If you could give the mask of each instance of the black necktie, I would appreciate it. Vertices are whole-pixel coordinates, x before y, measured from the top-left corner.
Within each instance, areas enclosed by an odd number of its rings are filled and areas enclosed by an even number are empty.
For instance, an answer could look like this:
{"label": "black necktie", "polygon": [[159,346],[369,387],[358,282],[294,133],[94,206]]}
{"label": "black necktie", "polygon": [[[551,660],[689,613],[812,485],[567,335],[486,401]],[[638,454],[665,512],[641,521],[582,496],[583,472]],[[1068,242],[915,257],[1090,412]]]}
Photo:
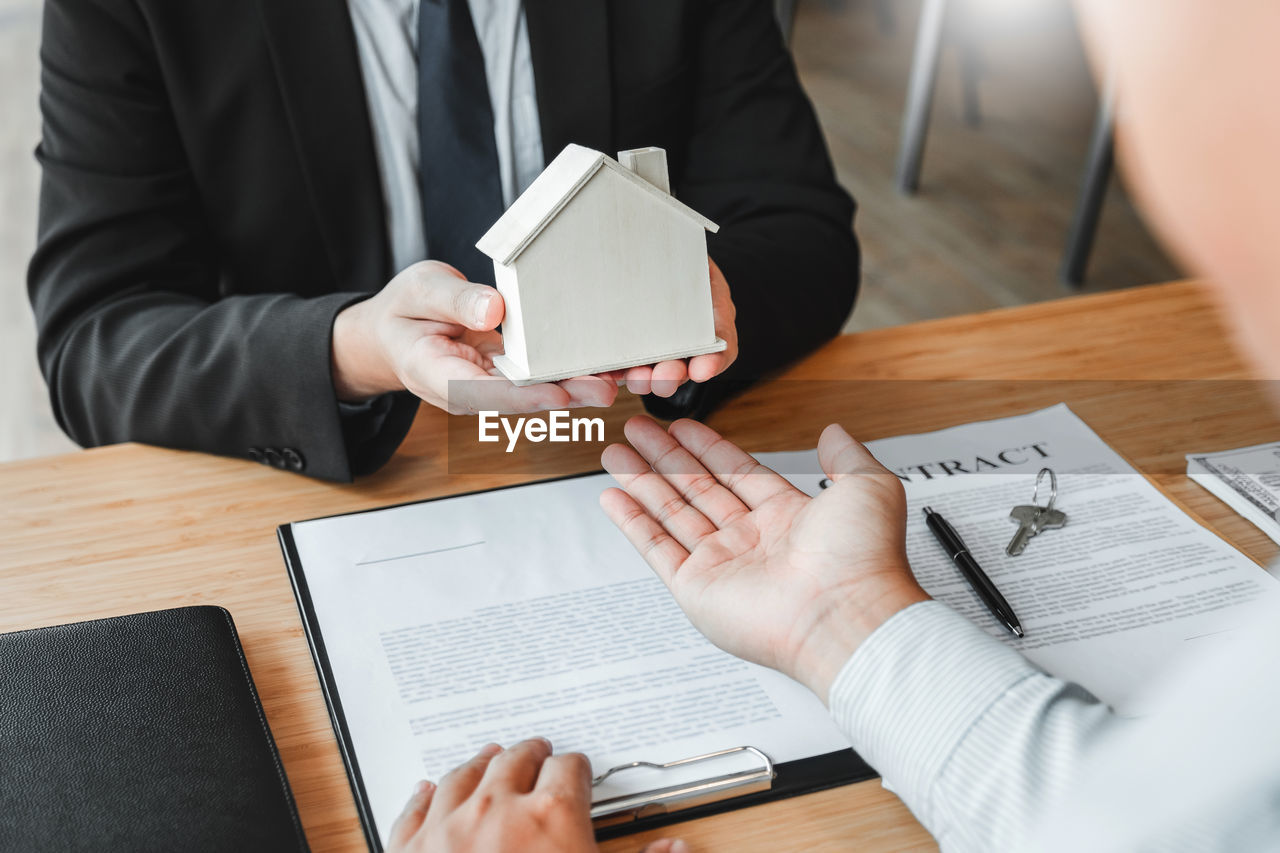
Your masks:
{"label": "black necktie", "polygon": [[494,284],[493,262],[473,245],[504,211],[490,100],[483,59],[467,0],[419,0],[418,81],[419,172],[427,256],[452,264],[472,281]]}

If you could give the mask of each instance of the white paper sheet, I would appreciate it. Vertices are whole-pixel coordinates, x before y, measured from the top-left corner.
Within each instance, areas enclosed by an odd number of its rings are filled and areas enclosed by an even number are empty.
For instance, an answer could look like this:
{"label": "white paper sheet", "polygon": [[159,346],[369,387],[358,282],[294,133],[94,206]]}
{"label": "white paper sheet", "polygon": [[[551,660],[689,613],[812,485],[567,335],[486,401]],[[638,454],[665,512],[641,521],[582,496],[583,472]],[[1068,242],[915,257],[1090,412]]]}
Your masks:
{"label": "white paper sheet", "polygon": [[1274,541],[1280,545],[1280,442],[1266,444],[1216,452],[1187,455],[1187,473],[1192,480],[1213,494],[1254,525]]}
{"label": "white paper sheet", "polygon": [[[1133,717],[1153,710],[1144,693],[1189,644],[1205,644],[1236,626],[1245,605],[1264,597],[1280,612],[1280,585],[1254,562],[1185,514],[1104,442],[1064,404],[1026,415],[964,425],[924,435],[896,437],[868,443],[877,458],[906,481],[909,511],[908,554],[913,570],[925,589],[1054,675],[1082,684],[1121,713]],[[953,566],[924,524],[922,508],[928,504],[951,521],[1019,617],[1027,636],[1019,641],[998,624]],[[1008,557],[1004,550],[1018,526],[1007,518],[1013,505],[1031,503],[1037,471],[1048,466],[1059,476],[1057,507],[1068,514],[1067,526],[1033,537],[1022,556]],[[806,454],[775,454],[771,464],[790,470],[809,464]],[[1047,477],[1039,501],[1046,502]]]}
{"label": "white paper sheet", "polygon": [[[548,736],[559,750],[586,752],[596,772],[632,760],[666,761],[736,745],[756,745],[781,763],[848,747],[819,700],[792,680],[717,651],[692,628],[656,578],[597,507],[598,493],[612,482],[603,474],[296,524],[293,532],[378,829],[384,837],[416,779],[438,777],[489,740],[507,744],[532,735]],[[872,452],[906,481],[910,508],[907,553],[925,589],[1056,675],[1080,682],[1125,713],[1144,713],[1143,688],[1189,646],[1233,629],[1242,606],[1263,596],[1280,597],[1280,587],[1258,566],[1182,513],[1062,405],[1028,415],[873,442]],[[928,533],[920,510],[927,502],[952,522],[1020,617],[1028,636],[1017,642],[995,623]],[[1067,527],[1036,536],[1018,559],[1003,554],[1015,526],[1006,519],[1012,505],[1029,502],[1036,473],[1043,464],[1055,468]],[[760,455],[799,487],[816,495],[822,478],[814,452]],[[672,781],[633,772],[596,789],[596,799]]]}

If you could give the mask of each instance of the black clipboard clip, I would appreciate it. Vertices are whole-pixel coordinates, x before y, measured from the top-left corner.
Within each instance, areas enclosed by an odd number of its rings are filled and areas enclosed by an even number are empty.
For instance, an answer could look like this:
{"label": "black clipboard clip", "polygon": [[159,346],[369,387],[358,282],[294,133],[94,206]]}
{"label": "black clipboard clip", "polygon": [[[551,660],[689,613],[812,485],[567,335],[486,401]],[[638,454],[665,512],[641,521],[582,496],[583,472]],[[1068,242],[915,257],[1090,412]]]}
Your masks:
{"label": "black clipboard clip", "polygon": [[618,772],[636,768],[663,770],[713,760],[740,753],[749,753],[760,759],[760,766],[736,772],[632,794],[614,797],[593,803],[591,813],[593,824],[598,829],[770,789],[776,776],[773,761],[763,751],[751,746],[740,746],[660,764],[644,761],[636,761],[614,767],[591,780],[594,787]]}

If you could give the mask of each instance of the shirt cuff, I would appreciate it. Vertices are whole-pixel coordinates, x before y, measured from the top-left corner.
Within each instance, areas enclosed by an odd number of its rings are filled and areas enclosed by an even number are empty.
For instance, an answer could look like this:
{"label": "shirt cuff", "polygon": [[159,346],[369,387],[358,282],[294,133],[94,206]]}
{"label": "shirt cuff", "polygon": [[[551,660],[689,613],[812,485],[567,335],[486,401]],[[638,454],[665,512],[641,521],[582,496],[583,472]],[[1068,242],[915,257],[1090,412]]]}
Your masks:
{"label": "shirt cuff", "polygon": [[1026,659],[938,601],[916,603],[893,616],[860,645],[834,680],[827,700],[831,712],[859,755],[880,773],[886,787],[894,791],[927,827],[932,824],[931,789],[960,743],[991,706],[1019,682],[1040,672]]}

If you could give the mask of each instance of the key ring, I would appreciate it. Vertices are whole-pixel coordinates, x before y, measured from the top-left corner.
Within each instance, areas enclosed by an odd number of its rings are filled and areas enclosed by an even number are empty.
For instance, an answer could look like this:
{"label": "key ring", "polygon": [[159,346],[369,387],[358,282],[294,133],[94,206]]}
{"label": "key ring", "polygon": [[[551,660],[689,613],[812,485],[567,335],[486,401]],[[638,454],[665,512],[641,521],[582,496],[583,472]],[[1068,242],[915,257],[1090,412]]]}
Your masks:
{"label": "key ring", "polygon": [[1038,472],[1033,493],[1033,505],[1038,506],[1038,493],[1042,479],[1047,474],[1050,479],[1050,495],[1047,505],[1042,509],[1047,512],[1052,509],[1058,492],[1056,474],[1051,468],[1045,467]]}

